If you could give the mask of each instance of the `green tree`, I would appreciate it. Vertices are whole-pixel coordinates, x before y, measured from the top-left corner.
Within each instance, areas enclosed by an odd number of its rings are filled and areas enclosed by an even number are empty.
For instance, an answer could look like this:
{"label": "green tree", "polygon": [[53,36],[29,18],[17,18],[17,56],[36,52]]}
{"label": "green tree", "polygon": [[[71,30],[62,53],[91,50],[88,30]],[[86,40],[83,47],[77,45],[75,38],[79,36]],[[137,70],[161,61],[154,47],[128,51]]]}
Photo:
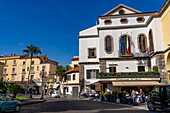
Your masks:
{"label": "green tree", "polygon": [[23,52],[28,54],[28,57],[30,54],[31,59],[30,60],[30,64],[28,77],[26,90],[26,94],[27,96],[27,92],[29,87],[29,80],[31,69],[32,62],[32,58],[34,54],[41,54],[41,49],[40,48],[33,45],[31,45],[29,46],[28,44],[27,49],[24,49]]}
{"label": "green tree", "polygon": [[4,79],[0,79],[0,92],[6,92],[7,88],[9,85],[9,83],[5,81],[2,80]]}
{"label": "green tree", "polygon": [[66,76],[65,71],[66,73],[66,67],[64,67],[61,65],[59,65],[57,69],[57,76],[61,77],[60,78],[60,81],[62,81],[62,80],[66,81]]}
{"label": "green tree", "polygon": [[23,93],[24,92],[24,88],[22,86],[15,84],[10,86],[9,85],[9,89],[8,87],[9,92],[13,93],[13,98],[15,98],[18,92],[19,93]]}
{"label": "green tree", "polygon": [[72,68],[68,65],[65,66],[65,71],[68,71]]}

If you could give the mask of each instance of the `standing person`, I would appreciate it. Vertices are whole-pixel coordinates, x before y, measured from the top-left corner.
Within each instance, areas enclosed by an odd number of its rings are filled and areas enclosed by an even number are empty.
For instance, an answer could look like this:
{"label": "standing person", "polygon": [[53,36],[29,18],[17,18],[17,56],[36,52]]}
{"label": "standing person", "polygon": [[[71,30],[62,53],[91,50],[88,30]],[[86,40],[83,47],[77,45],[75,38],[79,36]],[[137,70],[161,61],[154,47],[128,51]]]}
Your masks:
{"label": "standing person", "polygon": [[130,103],[130,101],[131,99],[128,92],[127,92],[125,96],[126,96],[127,102],[129,105]]}
{"label": "standing person", "polygon": [[134,106],[137,105],[136,98],[136,91],[134,90],[133,89],[131,93],[131,97],[133,100],[133,104]]}
{"label": "standing person", "polygon": [[119,103],[121,103],[122,94],[120,90],[118,95]]}
{"label": "standing person", "polygon": [[140,102],[143,103],[143,95],[144,93],[142,89],[140,89]]}

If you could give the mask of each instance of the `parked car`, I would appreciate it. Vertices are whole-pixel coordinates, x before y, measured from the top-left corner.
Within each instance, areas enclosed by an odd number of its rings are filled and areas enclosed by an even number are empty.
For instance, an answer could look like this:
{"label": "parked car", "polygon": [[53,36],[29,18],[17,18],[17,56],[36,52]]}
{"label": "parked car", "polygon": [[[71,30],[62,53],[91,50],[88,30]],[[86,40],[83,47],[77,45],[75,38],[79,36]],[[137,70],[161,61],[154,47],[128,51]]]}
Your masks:
{"label": "parked car", "polygon": [[16,112],[19,112],[21,108],[21,103],[18,101],[13,99],[13,97],[8,94],[0,94],[0,112],[6,111],[13,110]]}
{"label": "parked car", "polygon": [[54,92],[56,93],[52,93],[52,97],[55,98],[60,98],[60,93],[58,92]]}
{"label": "parked car", "polygon": [[165,85],[163,86],[158,86],[154,87],[150,94],[148,98],[147,105],[149,110],[152,111],[156,111],[157,107],[159,109],[168,110],[169,112],[170,108],[170,85]]}

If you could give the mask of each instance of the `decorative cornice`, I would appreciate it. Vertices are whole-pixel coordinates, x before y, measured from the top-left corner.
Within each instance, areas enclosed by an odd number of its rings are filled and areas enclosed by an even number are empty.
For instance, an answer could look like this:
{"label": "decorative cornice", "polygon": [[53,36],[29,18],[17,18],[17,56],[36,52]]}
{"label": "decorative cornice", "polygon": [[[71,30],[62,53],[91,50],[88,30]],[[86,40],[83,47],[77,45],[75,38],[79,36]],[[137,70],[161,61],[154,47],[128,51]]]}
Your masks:
{"label": "decorative cornice", "polygon": [[[157,15],[153,15],[149,17],[145,24],[139,25],[131,25],[117,26],[111,26],[101,27],[97,27],[98,33],[99,33],[99,29],[100,30],[104,30],[117,29],[127,29],[136,28],[140,28],[147,27],[153,19],[154,18],[158,18],[161,16]],[[78,38],[91,38],[96,37],[94,38],[99,38],[99,35],[100,34],[96,35],[90,35],[78,36]]]}
{"label": "decorative cornice", "polygon": [[83,36],[76,36],[79,38],[91,38],[92,37],[99,38],[99,35],[83,35],[85,36],[81,35]]}
{"label": "decorative cornice", "polygon": [[119,60],[123,61],[122,60],[126,61],[129,60],[127,61],[131,60],[135,60],[144,59],[148,59],[150,57],[119,57],[115,58],[99,58],[99,60]]}
{"label": "decorative cornice", "polygon": [[79,62],[79,64],[100,64],[100,62]]}
{"label": "decorative cornice", "polygon": [[166,0],[162,7],[161,8],[158,13],[161,17],[166,10],[170,4],[170,0]]}

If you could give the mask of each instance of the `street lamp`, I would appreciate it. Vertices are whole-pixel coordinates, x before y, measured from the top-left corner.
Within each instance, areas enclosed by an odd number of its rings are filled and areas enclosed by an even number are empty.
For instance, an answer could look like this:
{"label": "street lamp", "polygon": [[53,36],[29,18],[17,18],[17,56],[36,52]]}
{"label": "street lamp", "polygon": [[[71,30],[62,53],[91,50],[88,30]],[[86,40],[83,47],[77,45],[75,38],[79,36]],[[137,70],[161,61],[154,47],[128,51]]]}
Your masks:
{"label": "street lamp", "polygon": [[43,95],[43,78],[45,78],[44,69],[40,72],[40,76],[42,79],[42,83],[41,88],[42,86],[41,98],[39,99],[43,99],[44,98]]}

